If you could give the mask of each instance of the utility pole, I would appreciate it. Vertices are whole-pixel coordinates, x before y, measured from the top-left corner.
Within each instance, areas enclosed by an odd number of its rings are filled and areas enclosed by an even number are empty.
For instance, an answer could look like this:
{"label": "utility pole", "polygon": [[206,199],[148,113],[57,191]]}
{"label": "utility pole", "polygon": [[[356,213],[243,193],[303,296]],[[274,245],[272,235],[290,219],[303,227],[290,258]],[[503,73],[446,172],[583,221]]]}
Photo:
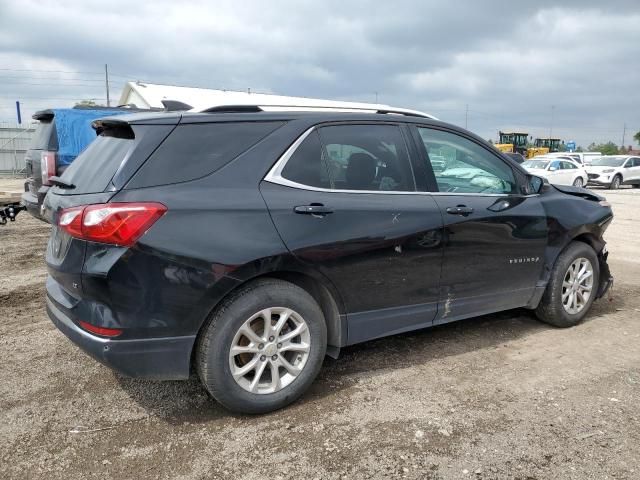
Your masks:
{"label": "utility pole", "polygon": [[373,92],[375,93],[375,102],[377,105],[378,101],[378,93],[377,91]]}
{"label": "utility pole", "polygon": [[466,104],[465,113],[465,129],[467,129],[468,125],[468,104]]}
{"label": "utility pole", "polygon": [[623,130],[622,138],[622,142],[621,147],[624,148],[625,146],[626,127],[626,123],[624,123]]}
{"label": "utility pole", "polygon": [[106,95],[107,107],[110,107],[110,102],[109,83],[108,70],[108,66],[109,65],[105,64],[105,81]]}
{"label": "utility pole", "polygon": [[555,105],[552,105],[551,108],[551,119],[550,126],[549,143],[549,147],[551,144],[551,140],[553,133],[553,127],[554,113]]}

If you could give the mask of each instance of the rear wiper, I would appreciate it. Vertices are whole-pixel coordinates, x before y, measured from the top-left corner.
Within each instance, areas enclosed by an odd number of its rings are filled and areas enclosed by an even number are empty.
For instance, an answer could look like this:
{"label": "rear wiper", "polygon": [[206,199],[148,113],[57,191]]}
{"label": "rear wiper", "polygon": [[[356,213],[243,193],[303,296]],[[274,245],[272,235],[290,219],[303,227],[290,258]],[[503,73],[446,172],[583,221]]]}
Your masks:
{"label": "rear wiper", "polygon": [[50,177],[49,178],[49,182],[53,185],[57,186],[64,189],[73,189],[77,186],[64,180],[57,176],[52,176]]}

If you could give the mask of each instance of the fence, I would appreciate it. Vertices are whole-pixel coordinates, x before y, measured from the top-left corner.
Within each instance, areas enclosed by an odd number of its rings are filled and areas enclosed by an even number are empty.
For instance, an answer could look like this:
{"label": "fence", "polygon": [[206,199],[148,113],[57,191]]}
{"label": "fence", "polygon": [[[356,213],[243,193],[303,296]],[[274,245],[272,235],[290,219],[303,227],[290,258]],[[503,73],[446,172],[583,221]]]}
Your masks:
{"label": "fence", "polygon": [[25,167],[24,156],[35,133],[35,124],[20,124],[4,123],[0,122],[0,174],[8,174],[16,176],[25,175]]}

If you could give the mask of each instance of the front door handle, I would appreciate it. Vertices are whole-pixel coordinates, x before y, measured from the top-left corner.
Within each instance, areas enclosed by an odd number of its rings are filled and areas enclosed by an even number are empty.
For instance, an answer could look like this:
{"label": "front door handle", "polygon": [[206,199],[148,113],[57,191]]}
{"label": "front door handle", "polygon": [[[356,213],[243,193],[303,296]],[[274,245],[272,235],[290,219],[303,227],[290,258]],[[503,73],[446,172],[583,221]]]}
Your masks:
{"label": "front door handle", "polygon": [[317,216],[322,216],[333,213],[333,209],[322,204],[312,204],[299,206],[294,207],[294,212],[298,214],[307,214]]}
{"label": "front door handle", "polygon": [[470,214],[474,211],[472,207],[468,207],[464,205],[459,205],[455,207],[449,207],[446,209],[447,213],[455,215],[459,215],[466,216]]}

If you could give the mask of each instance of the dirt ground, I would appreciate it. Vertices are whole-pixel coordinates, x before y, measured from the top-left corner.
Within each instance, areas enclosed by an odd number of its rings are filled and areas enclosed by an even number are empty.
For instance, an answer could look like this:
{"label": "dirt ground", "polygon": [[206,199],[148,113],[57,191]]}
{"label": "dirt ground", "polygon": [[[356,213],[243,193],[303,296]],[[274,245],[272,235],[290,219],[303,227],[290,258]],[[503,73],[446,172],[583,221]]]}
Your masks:
{"label": "dirt ground", "polygon": [[627,189],[618,193],[604,192],[617,215],[607,233],[611,268],[616,280],[612,300],[598,300],[582,325],[562,331],[537,322],[528,310],[509,311],[345,348],[340,360],[328,360],[309,394],[293,406],[269,415],[251,417],[232,415],[211,400],[195,378],[186,382],[150,382],[120,377],[84,354],[52,326],[45,313],[43,255],[49,227],[23,212],[17,222],[0,228],[0,476],[4,479],[24,478],[311,479],[409,478],[558,479],[637,479],[640,475],[640,294],[640,191]]}

